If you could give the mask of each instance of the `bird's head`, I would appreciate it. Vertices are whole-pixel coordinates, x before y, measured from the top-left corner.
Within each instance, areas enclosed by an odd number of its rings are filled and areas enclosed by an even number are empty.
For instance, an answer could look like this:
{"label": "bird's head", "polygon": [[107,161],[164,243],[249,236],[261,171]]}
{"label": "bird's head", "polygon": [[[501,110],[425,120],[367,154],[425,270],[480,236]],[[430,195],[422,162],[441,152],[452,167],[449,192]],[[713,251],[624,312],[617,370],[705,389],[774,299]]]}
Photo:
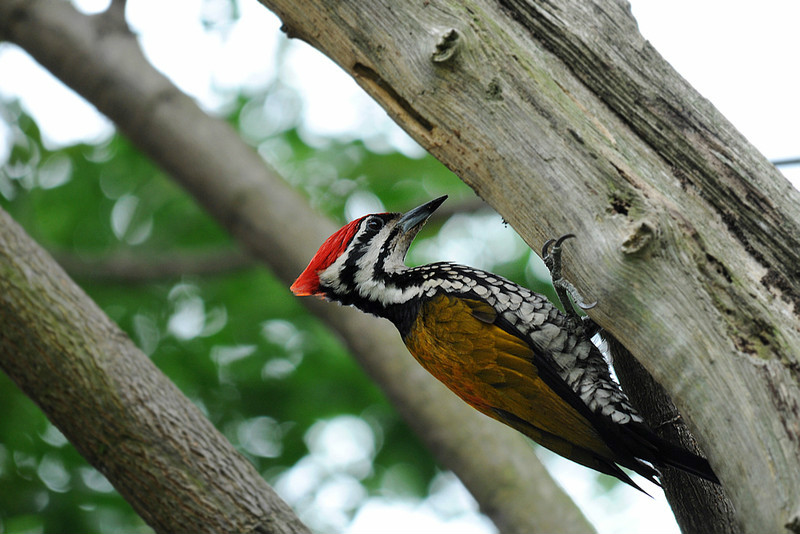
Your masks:
{"label": "bird's head", "polygon": [[404,264],[405,256],[412,241],[432,213],[446,200],[447,196],[443,196],[404,213],[384,213],[368,215],[348,223],[325,241],[305,269],[290,288],[295,295],[302,296],[310,295],[337,300],[351,302],[353,298],[379,302],[384,305],[393,303],[403,297],[403,289],[393,284],[393,276],[408,268]]}

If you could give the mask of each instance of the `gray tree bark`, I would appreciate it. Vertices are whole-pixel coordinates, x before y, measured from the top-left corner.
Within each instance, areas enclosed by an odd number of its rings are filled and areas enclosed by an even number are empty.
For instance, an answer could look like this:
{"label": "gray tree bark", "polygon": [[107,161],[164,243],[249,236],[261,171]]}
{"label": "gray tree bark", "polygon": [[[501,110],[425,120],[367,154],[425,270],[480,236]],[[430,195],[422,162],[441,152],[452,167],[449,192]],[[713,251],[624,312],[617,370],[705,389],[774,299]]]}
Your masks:
{"label": "gray tree bark", "polygon": [[[20,45],[48,69],[105,113],[136,145],[170,173],[237,238],[252,255],[268,264],[289,286],[322,241],[336,229],[332,222],[318,215],[223,122],[209,117],[148,64],[113,4],[109,13],[92,17],[81,16],[69,4],[53,0],[0,0],[0,36]],[[351,310],[319,302],[307,302],[311,310],[339,332],[365,370],[375,379],[445,468],[453,469],[474,495],[484,511],[503,532],[589,532],[593,530],[579,510],[545,472],[526,440],[516,433],[476,413],[453,396],[414,362],[389,324]]]}
{"label": "gray tree bark", "polygon": [[[666,497],[674,512],[676,520],[683,534],[723,534],[741,532],[741,527],[737,521],[732,504],[726,496],[722,487],[679,470],[665,467],[661,477]],[[699,454],[703,454],[668,394],[629,352],[614,337],[607,340],[616,373],[631,398],[650,426],[659,436],[672,442],[678,442],[685,448]]]}
{"label": "gray tree bark", "polygon": [[0,209],[0,367],[39,406],[91,465],[103,473],[134,509],[156,532],[252,532],[286,534],[310,532],[253,468],[198,410],[66,275],[52,259],[4,212]]}
{"label": "gray tree bark", "polygon": [[558,0],[550,2],[506,0],[391,2],[261,0],[281,17],[288,35],[308,41],[343,67],[419,142],[446,164],[518,230],[531,246],[569,231],[580,235],[579,245],[568,247],[566,273],[586,298],[600,302],[589,314],[633,354],[672,397],[730,495],[743,529],[748,532],[800,531],[800,361],[800,194],[705,100],[678,75],[640,35],[626,3],[619,1]]}

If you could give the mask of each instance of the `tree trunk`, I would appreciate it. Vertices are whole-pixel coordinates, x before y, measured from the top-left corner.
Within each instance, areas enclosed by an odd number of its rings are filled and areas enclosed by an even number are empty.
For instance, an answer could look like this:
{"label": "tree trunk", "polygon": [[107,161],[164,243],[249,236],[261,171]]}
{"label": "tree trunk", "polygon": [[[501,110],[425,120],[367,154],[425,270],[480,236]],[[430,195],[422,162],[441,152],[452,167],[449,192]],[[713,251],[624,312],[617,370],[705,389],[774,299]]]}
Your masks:
{"label": "tree trunk", "polygon": [[[732,505],[725,495],[722,487],[676,469],[664,467],[662,471],[662,479],[666,497],[672,508],[682,534],[723,534],[740,532]],[[678,442],[685,448],[702,455],[697,444],[667,393],[626,349],[612,336],[607,340],[615,371],[623,386],[650,426],[659,436],[672,442]]]}
{"label": "tree trunk", "polygon": [[[91,17],[80,15],[69,4],[53,0],[38,1],[0,0],[0,36],[20,45],[49,70],[108,115],[136,145],[171,174],[257,258],[265,262],[288,284],[300,273],[321,242],[336,229],[332,222],[318,215],[223,122],[209,117],[146,62],[135,40],[112,7],[107,14]],[[471,410],[419,367],[408,354],[391,325],[353,310],[308,301],[309,308],[339,332],[361,364],[384,390],[396,407],[445,467],[453,470],[473,493],[484,511],[503,532],[591,532],[592,526],[541,466],[528,442],[517,433]]]}
{"label": "tree trunk", "polygon": [[573,0],[545,2],[447,0],[397,4],[393,2],[261,0],[282,18],[286,32],[315,46],[343,67],[418,141],[453,170],[537,248],[543,239],[574,231],[581,239],[567,248],[566,271],[586,298],[600,302],[589,314],[628,348],[672,397],[730,495],[745,532],[779,532],[800,525],[800,392],[798,388],[800,344],[800,194],[649,46],[639,33],[625,2]]}
{"label": "tree trunk", "polygon": [[85,458],[107,478],[148,524],[158,532],[265,532],[286,534],[310,532],[253,468],[174,385],[153,364],[66,275],[44,251],[40,249],[6,213],[0,210],[0,366],[27,395],[32,398]]}

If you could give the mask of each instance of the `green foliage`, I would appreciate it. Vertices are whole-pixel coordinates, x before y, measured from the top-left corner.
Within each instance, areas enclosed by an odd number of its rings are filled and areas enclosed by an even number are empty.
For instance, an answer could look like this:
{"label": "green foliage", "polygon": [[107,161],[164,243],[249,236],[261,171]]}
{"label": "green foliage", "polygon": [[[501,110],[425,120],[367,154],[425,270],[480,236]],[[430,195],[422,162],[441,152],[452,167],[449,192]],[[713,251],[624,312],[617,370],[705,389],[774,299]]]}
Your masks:
{"label": "green foliage", "polygon": [[[99,263],[94,274],[75,277],[78,283],[212,421],[290,501],[319,530],[334,530],[343,526],[310,517],[314,495],[330,481],[347,477],[364,488],[344,512],[349,514],[369,495],[424,496],[437,468],[432,458],[330,331],[308,315],[287,288],[260,265],[228,270],[205,276],[156,277],[136,284],[103,272],[102,260],[121,256],[165,260],[198,251],[223,255],[236,248],[229,236],[174,183],[118,134],[96,146],[79,145],[53,150],[47,148],[34,121],[9,102],[3,112],[15,136],[10,158],[0,169],[0,204],[43,246],[59,257]],[[30,401],[2,374],[0,384],[0,516],[0,532],[133,532],[149,530],[100,474],[88,465]],[[312,147],[292,125],[283,131],[247,137],[295,186],[303,189],[316,207],[342,222],[348,200],[359,194],[378,199],[389,210],[403,210],[439,194],[449,193],[453,203],[471,196],[471,192],[431,156],[412,158],[395,151],[373,152],[363,141],[319,140]],[[325,465],[326,439],[341,439],[342,431],[355,440],[355,457]],[[293,466],[313,466],[314,485],[301,492],[293,482]],[[502,266],[503,274],[523,280],[527,253]],[[243,109],[262,97],[242,101],[229,119],[236,125],[243,120]]]}

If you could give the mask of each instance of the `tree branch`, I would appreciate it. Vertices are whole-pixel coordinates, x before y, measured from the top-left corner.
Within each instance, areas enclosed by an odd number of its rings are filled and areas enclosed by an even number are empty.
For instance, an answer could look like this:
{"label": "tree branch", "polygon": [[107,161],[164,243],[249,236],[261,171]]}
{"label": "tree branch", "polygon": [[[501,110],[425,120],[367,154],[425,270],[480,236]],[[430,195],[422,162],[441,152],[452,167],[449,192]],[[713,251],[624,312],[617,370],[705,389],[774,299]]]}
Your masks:
{"label": "tree branch", "polygon": [[797,326],[800,313],[800,193],[664,61],[641,36],[625,2],[577,0],[533,1],[444,0],[398,5],[394,2],[261,0],[281,17],[288,34],[311,43],[345,69],[420,143],[455,172],[506,219],[533,247],[552,236],[573,232],[581,235],[580,245],[568,248],[567,275],[587,298],[600,302],[589,314],[624,344],[672,397],[731,496],[745,532],[779,531],[800,521],[800,420],[800,330]]}
{"label": "tree branch", "polygon": [[[722,487],[673,468],[665,467],[661,469],[666,498],[675,512],[676,519],[683,534],[725,534],[742,532],[736,520],[734,509],[724,493]],[[666,392],[628,351],[613,337],[606,338],[616,372],[624,388],[647,422],[659,436],[698,454],[702,453],[675,406]]]}
{"label": "tree branch", "polygon": [[[318,215],[222,121],[210,118],[146,62],[135,40],[125,32],[102,31],[101,19],[81,16],[68,4],[53,0],[36,1],[4,0],[0,2],[0,36],[20,45],[49,70],[108,115],[133,142],[181,183],[252,255],[268,264],[288,285],[303,268],[320,243],[336,229],[332,222]],[[459,476],[502,532],[590,532],[592,527],[541,466],[528,442],[516,433],[471,410],[425,372],[408,354],[391,326],[356,311],[319,302],[308,302],[309,309],[338,331],[364,367],[440,461]]]}
{"label": "tree branch", "polygon": [[285,534],[310,532],[253,468],[174,385],[151,362],[66,275],[50,257],[4,212],[0,212],[0,366],[39,407],[91,464],[103,473],[134,509],[156,532],[267,532]]}

